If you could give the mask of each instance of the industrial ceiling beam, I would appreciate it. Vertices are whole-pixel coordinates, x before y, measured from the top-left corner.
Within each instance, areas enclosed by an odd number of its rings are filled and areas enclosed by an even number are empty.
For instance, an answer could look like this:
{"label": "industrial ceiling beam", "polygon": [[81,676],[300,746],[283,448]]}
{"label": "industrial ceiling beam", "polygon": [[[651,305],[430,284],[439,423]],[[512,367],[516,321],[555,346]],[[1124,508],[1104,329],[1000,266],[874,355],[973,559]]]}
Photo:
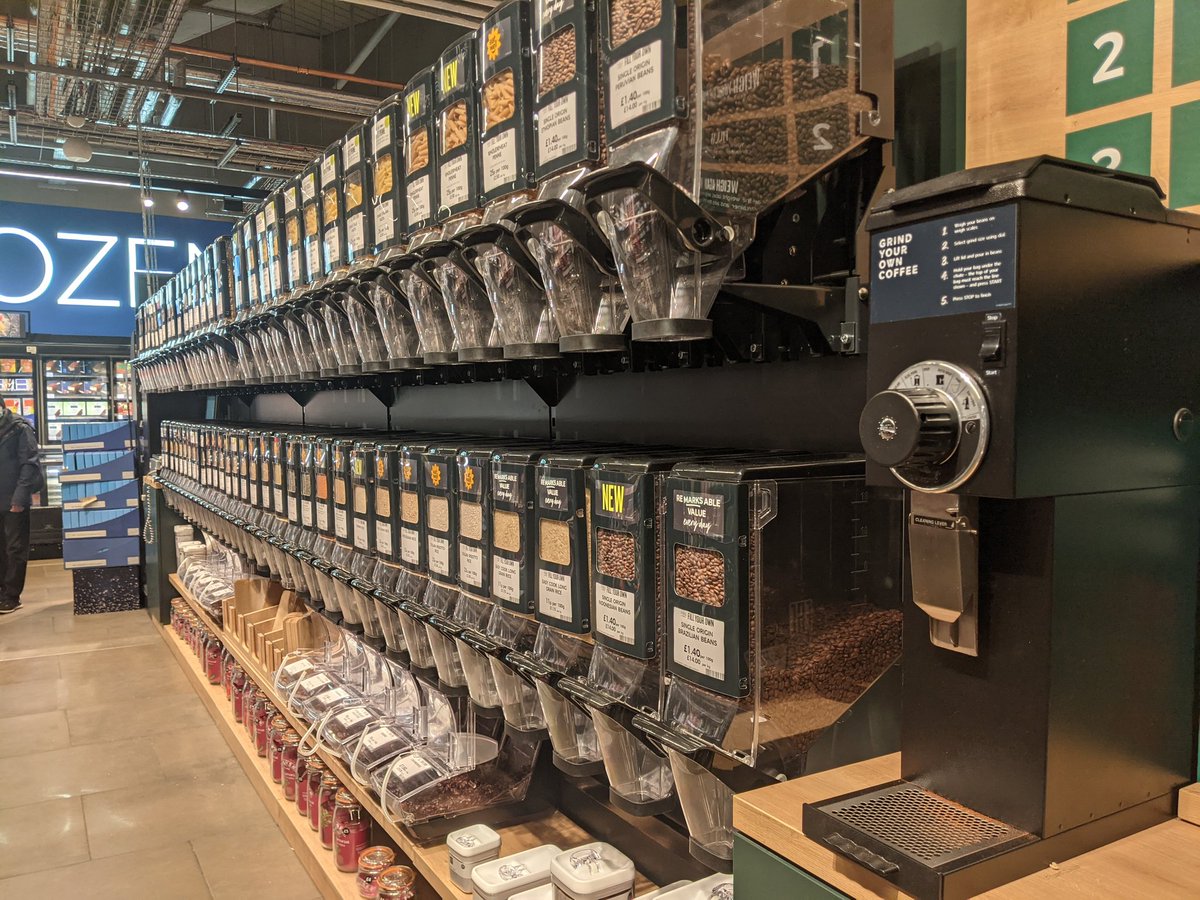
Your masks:
{"label": "industrial ceiling beam", "polygon": [[219,94],[213,91],[194,88],[182,88],[159,82],[101,73],[97,73],[37,63],[10,63],[13,70],[21,72],[39,72],[57,75],[85,82],[95,82],[167,91],[181,98],[214,101],[255,108],[271,109],[292,114],[359,123],[363,120],[361,115],[284,103],[237,93]]}
{"label": "industrial ceiling beam", "polygon": [[469,29],[477,28],[489,10],[484,9],[478,10],[461,6],[455,6],[440,0],[431,0],[428,6],[418,0],[347,0],[357,5],[399,13],[416,17],[455,25]]}
{"label": "industrial ceiling beam", "polygon": [[[347,67],[346,74],[354,75],[369,57],[399,18],[400,13],[391,13],[383,18],[378,27],[372,34]],[[334,86],[334,90],[342,90],[348,82],[346,78],[337,80]]]}

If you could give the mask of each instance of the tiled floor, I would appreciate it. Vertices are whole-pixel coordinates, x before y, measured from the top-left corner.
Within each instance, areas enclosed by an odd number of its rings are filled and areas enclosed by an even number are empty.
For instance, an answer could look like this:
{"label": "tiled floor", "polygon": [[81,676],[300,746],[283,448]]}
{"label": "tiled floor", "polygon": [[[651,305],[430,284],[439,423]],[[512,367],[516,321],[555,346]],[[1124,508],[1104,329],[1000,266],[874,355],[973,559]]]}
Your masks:
{"label": "tiled floor", "polygon": [[304,900],[320,896],[258,798],[145,611],[75,617],[72,613],[70,576],[57,560],[31,563],[22,611],[0,618],[0,898],[85,896],[90,900],[134,900],[138,898]]}

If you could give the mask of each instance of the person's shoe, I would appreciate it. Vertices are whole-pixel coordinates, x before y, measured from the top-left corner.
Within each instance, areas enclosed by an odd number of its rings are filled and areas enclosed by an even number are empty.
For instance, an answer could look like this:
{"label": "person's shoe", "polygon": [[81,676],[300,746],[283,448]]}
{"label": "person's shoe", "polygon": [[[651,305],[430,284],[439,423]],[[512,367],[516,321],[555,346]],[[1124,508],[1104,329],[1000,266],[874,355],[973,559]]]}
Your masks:
{"label": "person's shoe", "polygon": [[8,614],[16,611],[22,607],[19,599],[2,598],[4,599],[0,599],[0,615]]}

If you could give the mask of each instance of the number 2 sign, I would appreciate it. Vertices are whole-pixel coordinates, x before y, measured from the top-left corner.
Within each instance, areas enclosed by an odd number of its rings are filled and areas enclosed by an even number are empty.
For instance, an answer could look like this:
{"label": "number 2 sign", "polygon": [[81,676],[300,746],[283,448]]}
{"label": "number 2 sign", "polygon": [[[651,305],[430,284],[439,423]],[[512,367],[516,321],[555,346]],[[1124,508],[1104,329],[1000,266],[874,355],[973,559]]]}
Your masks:
{"label": "number 2 sign", "polygon": [[1126,0],[1112,6],[1071,21],[1068,27],[1066,112],[1071,115],[1147,94],[1153,89],[1155,0]]}

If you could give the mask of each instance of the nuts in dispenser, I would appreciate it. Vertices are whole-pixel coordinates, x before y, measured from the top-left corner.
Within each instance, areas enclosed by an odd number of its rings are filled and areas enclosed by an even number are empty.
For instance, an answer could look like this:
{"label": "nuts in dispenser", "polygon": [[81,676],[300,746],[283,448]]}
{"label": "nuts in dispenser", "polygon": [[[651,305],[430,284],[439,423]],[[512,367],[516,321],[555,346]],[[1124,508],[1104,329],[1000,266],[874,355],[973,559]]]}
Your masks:
{"label": "nuts in dispenser", "polygon": [[725,602],[725,567],[724,556],[717,551],[677,544],[674,549],[675,592],[681,596],[712,606],[723,606]]}
{"label": "nuts in dispenser", "polygon": [[[483,103],[485,119],[484,129],[489,129],[512,118],[515,108],[514,76],[511,69],[507,69],[490,78],[483,88]],[[465,135],[465,104],[463,104],[463,129]],[[454,113],[454,107],[449,112]]]}
{"label": "nuts in dispenser", "polygon": [[662,11],[660,0],[610,0],[610,46],[615,49],[629,40],[658,25],[661,20]]}
{"label": "nuts in dispenser", "polygon": [[539,82],[538,89],[540,96],[573,79],[576,73],[576,40],[574,25],[559,30],[541,45],[540,52]]}
{"label": "nuts in dispenser", "polygon": [[468,131],[468,118],[466,101],[461,99],[443,112],[441,132],[442,136],[442,154],[448,153],[464,145],[467,139]]}
{"label": "nuts in dispenser", "polygon": [[429,162],[429,147],[428,132],[426,128],[422,128],[410,135],[408,144],[407,153],[408,162],[407,167],[407,173],[410,174],[427,166]]}

